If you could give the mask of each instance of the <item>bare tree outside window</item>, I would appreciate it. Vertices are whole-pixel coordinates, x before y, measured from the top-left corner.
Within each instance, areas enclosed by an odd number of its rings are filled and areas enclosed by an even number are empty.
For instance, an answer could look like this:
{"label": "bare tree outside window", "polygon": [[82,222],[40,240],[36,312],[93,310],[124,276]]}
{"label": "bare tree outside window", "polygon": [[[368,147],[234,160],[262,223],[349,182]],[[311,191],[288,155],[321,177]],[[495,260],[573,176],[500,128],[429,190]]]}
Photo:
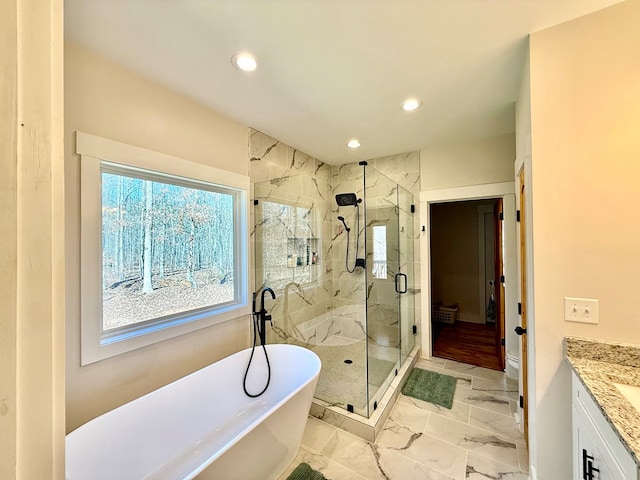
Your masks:
{"label": "bare tree outside window", "polygon": [[102,171],[102,219],[103,331],[234,301],[234,196],[214,189],[195,188]]}

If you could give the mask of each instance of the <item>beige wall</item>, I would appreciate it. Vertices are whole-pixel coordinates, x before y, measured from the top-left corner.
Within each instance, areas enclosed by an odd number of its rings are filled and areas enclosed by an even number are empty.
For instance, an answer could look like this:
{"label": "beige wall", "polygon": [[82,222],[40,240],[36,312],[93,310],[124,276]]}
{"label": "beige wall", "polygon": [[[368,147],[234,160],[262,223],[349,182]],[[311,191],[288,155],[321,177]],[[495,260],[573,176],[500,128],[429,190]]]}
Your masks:
{"label": "beige wall", "polygon": [[[535,312],[535,306],[533,302],[533,285],[534,281],[532,256],[533,252],[532,216],[527,213],[532,211],[532,196],[527,193],[525,197],[525,205],[521,205],[519,175],[524,170],[525,192],[531,192],[531,117],[529,53],[527,52],[524,71],[519,90],[518,100],[516,104],[516,158],[514,168],[515,174],[518,179],[516,183],[516,208],[524,211],[526,252],[525,256],[529,259],[526,263],[526,289],[525,296],[528,324],[527,342],[531,347],[527,350],[528,386],[527,396],[529,400],[528,405],[529,459],[532,470],[537,463],[537,429],[538,425],[535,399],[536,390],[535,379],[535,347],[535,328],[534,324]],[[517,267],[517,296],[513,302],[523,302],[522,286],[520,276],[522,262],[520,245],[521,237],[520,224],[518,224],[516,237]],[[522,365],[522,338],[516,335],[513,328],[507,328],[507,345],[515,345]],[[519,379],[519,393],[524,396],[524,384],[525,380],[521,375]],[[521,316],[517,315],[517,325],[521,325]],[[551,443],[554,439],[545,439],[543,443]],[[521,419],[524,412],[518,407]]]}
{"label": "beige wall", "polygon": [[0,479],[62,479],[64,475],[64,206],[62,129],[63,111],[62,63],[63,41],[62,1],[16,0],[3,2],[0,20],[0,198],[0,220],[2,227],[0,248]]}
{"label": "beige wall", "polygon": [[17,232],[18,213],[17,192],[18,184],[17,121],[18,117],[17,102],[17,92],[18,78],[17,71],[18,53],[17,2],[6,2],[0,21],[0,67],[2,71],[0,79],[0,166],[2,173],[0,177],[0,220],[3,226],[3,234],[0,239],[0,321],[0,478],[16,478],[17,444],[18,349],[17,328],[17,293],[16,282],[18,273],[17,268],[18,243]]}
{"label": "beige wall", "polygon": [[469,142],[423,148],[420,152],[421,169],[420,190],[423,191],[513,181],[513,164],[515,156],[515,138],[514,133]]}
{"label": "beige wall", "polygon": [[189,99],[173,93],[156,84],[129,72],[99,56],[72,44],[65,46],[65,157],[67,253],[67,396],[67,432],[100,414],[247,346],[249,341],[249,321],[241,318],[82,367],[80,367],[80,311],[79,254],[80,248],[79,159],[74,153],[74,131],[81,131],[246,175],[250,172],[247,150],[248,129],[232,120],[205,108]]}
{"label": "beige wall", "polygon": [[[531,35],[532,180],[535,313],[535,376],[538,426],[535,440],[538,449],[537,466],[539,479],[569,478],[571,428],[569,370],[562,358],[561,340],[566,335],[576,335],[638,344],[640,340],[640,308],[637,301],[640,284],[640,214],[636,204],[640,182],[640,63],[638,49],[640,42],[640,2],[633,0]],[[566,295],[599,299],[600,325],[592,325],[564,322],[563,317],[563,299]]]}

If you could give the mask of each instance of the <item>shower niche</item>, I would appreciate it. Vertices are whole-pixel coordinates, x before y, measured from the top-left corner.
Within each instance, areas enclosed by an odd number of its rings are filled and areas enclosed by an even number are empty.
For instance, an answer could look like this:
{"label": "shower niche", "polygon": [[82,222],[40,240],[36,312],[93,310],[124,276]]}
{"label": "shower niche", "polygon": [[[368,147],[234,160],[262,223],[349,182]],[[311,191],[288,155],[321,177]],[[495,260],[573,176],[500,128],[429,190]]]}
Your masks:
{"label": "shower niche", "polygon": [[303,286],[308,286],[318,281],[321,240],[317,235],[318,223],[314,206],[305,202],[294,203],[288,199],[269,198],[256,201],[254,213],[262,219],[256,230],[256,272],[261,274],[256,280],[258,285],[266,285],[277,291],[282,290],[291,283]]}
{"label": "shower niche", "polygon": [[319,261],[318,251],[319,239],[315,238],[301,238],[296,237],[287,239],[287,249],[286,262],[288,268],[296,268],[314,266],[318,265]]}

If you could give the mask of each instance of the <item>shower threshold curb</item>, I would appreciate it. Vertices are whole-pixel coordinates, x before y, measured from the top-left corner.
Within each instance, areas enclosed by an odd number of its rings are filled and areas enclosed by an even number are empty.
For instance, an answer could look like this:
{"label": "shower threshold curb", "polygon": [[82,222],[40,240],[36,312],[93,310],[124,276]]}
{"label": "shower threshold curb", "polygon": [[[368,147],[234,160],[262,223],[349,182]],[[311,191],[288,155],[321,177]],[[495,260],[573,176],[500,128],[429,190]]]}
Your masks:
{"label": "shower threshold curb", "polygon": [[383,396],[378,402],[378,407],[369,418],[350,412],[341,407],[334,406],[314,397],[310,412],[311,416],[337,427],[370,442],[374,443],[380,432],[410,373],[420,357],[420,347],[415,346],[400,369]]}

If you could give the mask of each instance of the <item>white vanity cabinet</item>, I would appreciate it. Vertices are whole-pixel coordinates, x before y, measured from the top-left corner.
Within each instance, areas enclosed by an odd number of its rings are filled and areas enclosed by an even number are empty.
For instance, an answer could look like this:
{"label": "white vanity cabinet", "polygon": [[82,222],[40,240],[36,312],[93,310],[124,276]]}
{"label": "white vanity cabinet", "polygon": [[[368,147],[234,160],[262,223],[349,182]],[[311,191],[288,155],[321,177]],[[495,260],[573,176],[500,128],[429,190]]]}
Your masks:
{"label": "white vanity cabinet", "polygon": [[573,435],[573,480],[638,480],[638,468],[632,456],[627,450],[616,433],[608,422],[599,408],[574,372],[572,376],[572,413]]}

